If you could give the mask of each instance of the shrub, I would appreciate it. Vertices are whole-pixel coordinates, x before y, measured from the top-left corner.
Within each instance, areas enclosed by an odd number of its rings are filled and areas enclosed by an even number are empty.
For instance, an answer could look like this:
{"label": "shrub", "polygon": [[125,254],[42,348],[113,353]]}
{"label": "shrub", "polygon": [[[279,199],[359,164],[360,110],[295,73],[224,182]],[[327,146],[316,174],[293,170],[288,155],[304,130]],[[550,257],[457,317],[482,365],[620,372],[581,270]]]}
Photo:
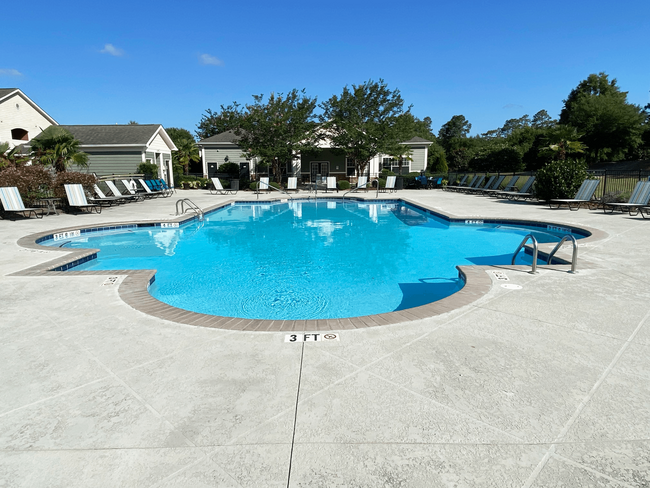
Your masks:
{"label": "shrub", "polygon": [[230,162],[221,164],[218,168],[218,173],[224,173],[228,174],[230,178],[239,178],[240,169],[239,164]]}
{"label": "shrub", "polygon": [[158,178],[158,166],[153,163],[144,162],[139,164],[136,171],[145,175],[145,177],[152,178]]}
{"label": "shrub", "polygon": [[182,175],[179,180],[176,180],[176,184],[180,187],[187,189],[191,189],[208,188],[212,181],[207,178],[198,177],[187,175]]}
{"label": "shrub", "polygon": [[91,174],[76,172],[60,172],[55,177],[53,185],[53,192],[55,197],[60,198],[65,198],[66,194],[64,186],[66,184],[81,184],[86,192],[89,194],[93,194],[94,190],[93,185],[97,183],[97,178]]}
{"label": "shrub", "polygon": [[381,177],[392,176],[396,176],[396,173],[393,172],[389,170],[384,168],[381,172]]}
{"label": "shrub", "polygon": [[349,181],[345,180],[341,180],[337,182],[338,188],[341,190],[346,190],[350,189],[351,186]]}
{"label": "shrub", "polygon": [[43,165],[38,165],[20,166],[8,166],[0,172],[0,186],[17,187],[26,205],[30,205],[34,201],[50,195],[53,183],[53,179],[51,171]]}
{"label": "shrub", "polygon": [[538,171],[535,185],[537,197],[541,200],[547,200],[559,198],[573,198],[578,189],[582,183],[587,177],[587,166],[585,162],[568,160],[560,160],[556,161],[552,161],[543,167]]}

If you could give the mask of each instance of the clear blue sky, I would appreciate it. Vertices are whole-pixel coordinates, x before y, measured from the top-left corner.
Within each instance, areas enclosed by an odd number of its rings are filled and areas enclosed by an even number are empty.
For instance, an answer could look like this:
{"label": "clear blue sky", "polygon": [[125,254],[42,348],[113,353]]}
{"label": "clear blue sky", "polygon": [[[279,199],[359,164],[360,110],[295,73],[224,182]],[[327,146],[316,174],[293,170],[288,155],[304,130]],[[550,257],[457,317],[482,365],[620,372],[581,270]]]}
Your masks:
{"label": "clear blue sky", "polygon": [[24,13],[4,19],[0,47],[0,87],[18,87],[61,124],[159,123],[167,127],[183,127],[193,132],[206,109],[218,110],[221,104],[252,102],[251,95],[302,89],[324,101],[347,85],[383,78],[391,89],[398,89],[417,117],[431,116],[434,133],[454,115],[462,114],[472,123],[472,135],[502,126],[505,120],[545,109],[556,118],[569,91],[590,74],[606,71],[628,95],[628,101],[644,106],[650,101],[650,0],[545,1],[386,2],[332,1],[224,2],[115,1],[103,3],[70,1],[62,3],[38,0],[19,9]]}

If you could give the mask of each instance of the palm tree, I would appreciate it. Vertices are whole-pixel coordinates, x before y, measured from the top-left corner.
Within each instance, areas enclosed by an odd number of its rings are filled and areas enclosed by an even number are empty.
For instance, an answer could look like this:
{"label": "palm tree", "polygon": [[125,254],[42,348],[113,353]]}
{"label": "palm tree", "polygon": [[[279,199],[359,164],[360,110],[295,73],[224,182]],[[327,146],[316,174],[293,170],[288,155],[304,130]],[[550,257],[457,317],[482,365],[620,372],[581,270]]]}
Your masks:
{"label": "palm tree", "polygon": [[10,149],[10,146],[8,142],[0,143],[0,169],[10,166],[18,167],[19,166],[23,166],[29,159],[28,157],[19,153],[20,146],[17,146]]}
{"label": "palm tree", "polygon": [[190,162],[195,162],[200,160],[200,155],[198,147],[193,139],[188,139],[186,138],[176,142],[177,150],[175,153],[177,160],[183,165],[185,174],[189,174],[189,166]]}
{"label": "palm tree", "polygon": [[79,150],[80,142],[68,131],[60,127],[55,126],[51,126],[46,129],[36,138],[31,141],[32,153],[33,157],[42,164],[46,165],[50,165],[55,169],[57,173],[66,171],[69,166],[73,164],[82,167],[87,167],[89,155]]}

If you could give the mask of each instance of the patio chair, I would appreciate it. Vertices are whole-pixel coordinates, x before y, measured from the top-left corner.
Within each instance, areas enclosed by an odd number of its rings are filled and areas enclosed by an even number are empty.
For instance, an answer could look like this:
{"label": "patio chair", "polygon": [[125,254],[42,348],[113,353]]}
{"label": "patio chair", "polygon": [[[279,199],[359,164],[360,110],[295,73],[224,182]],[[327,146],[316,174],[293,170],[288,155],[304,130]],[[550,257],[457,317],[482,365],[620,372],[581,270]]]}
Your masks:
{"label": "patio chair", "polygon": [[105,204],[109,206],[116,204],[120,204],[125,202],[125,199],[121,197],[111,196],[106,196],[103,192],[98,186],[97,184],[94,184],[94,190],[97,198],[92,197],[87,199],[89,202],[94,203]]}
{"label": "patio chair", "polygon": [[593,196],[597,187],[601,181],[597,179],[587,179],[584,180],[573,199],[553,199],[548,202],[549,208],[553,208],[553,204],[557,206],[554,208],[560,208],[561,205],[567,205],[570,210],[577,210],[584,204],[588,204],[592,203]]}
{"label": "patio chair", "polygon": [[130,181],[123,179],[119,181],[121,181],[127,192],[131,195],[138,196],[142,198],[148,199],[156,197],[155,195],[140,191],[139,192],[137,188],[137,184],[132,180]]}
{"label": "patio chair", "polygon": [[171,196],[174,192],[175,194],[175,190],[174,186],[170,187],[164,179],[158,179],[156,180],[160,188],[165,194],[164,196]]}
{"label": "patio chair", "polygon": [[468,175],[464,175],[464,176],[458,185],[447,185],[444,190],[450,191],[454,191],[458,188],[461,188],[466,187],[465,183],[468,177]]}
{"label": "patio chair", "polygon": [[441,177],[436,178],[430,177],[428,181],[427,189],[431,189],[442,188],[442,184],[443,178]]}
{"label": "patio chair", "polygon": [[348,193],[351,192],[355,192],[361,189],[367,190],[368,181],[368,177],[366,176],[360,176],[357,182],[357,186],[349,191]]}
{"label": "patio chair", "polygon": [[[17,187],[0,187],[0,199],[4,212],[13,214],[22,213],[24,217],[29,218],[32,213],[37,218],[43,218],[43,209],[39,208],[31,208],[25,207],[22,199]],[[36,211],[40,209],[40,216]]]}
{"label": "patio chair", "polygon": [[524,184],[519,191],[504,191],[497,193],[497,198],[512,200],[518,200],[522,199],[524,200],[532,198],[534,194],[530,191],[535,181],[535,176],[531,176]]}
{"label": "patio chair", "polygon": [[150,186],[142,179],[138,179],[138,180],[142,187],[144,191],[143,195],[148,195],[151,199],[151,197],[155,197],[162,196],[164,192],[156,190],[152,190]]}
{"label": "patio chair", "polygon": [[299,191],[297,187],[297,177],[288,177],[286,191],[295,191],[296,193]]}
{"label": "patio chair", "polygon": [[260,177],[259,183],[258,186],[258,192],[264,190],[268,192],[272,191],[271,190],[270,188],[269,177]]}
{"label": "patio chair", "polygon": [[502,189],[497,188],[493,190],[486,190],[482,193],[485,195],[497,197],[499,193],[513,191],[517,191],[517,187],[516,184],[520,176],[513,176],[505,187]]}
{"label": "patio chair", "polygon": [[[606,214],[609,209],[612,214],[614,210],[627,211],[632,215],[636,215],[640,212],[645,219],[644,213],[642,209],[647,208],[650,201],[650,181],[638,181],[627,203],[609,202],[611,203],[603,203],[603,209]],[[631,214],[633,210],[635,213]]]}
{"label": "patio chair", "polygon": [[500,187],[503,182],[505,178],[506,177],[502,175],[497,178],[493,177],[494,178],[491,184],[490,185],[490,181],[486,184],[484,188],[476,192],[477,194],[484,195],[489,194],[489,192],[494,191],[495,191]]}
{"label": "patio chair", "polygon": [[[480,182],[472,188],[465,191],[468,193],[476,194],[480,193],[485,189],[491,188],[491,187],[493,183],[496,178],[496,175],[494,175],[489,178],[487,182],[481,186],[481,182]],[[483,177],[483,181],[485,181],[485,177]]]}
{"label": "patio chair", "polygon": [[210,193],[213,194],[218,194],[222,195],[229,194],[236,194],[238,190],[234,189],[224,189],[219,178],[215,177],[214,177],[212,178],[211,178],[213,185],[214,189],[210,189]]}
{"label": "patio chair", "polygon": [[115,184],[112,181],[108,180],[105,182],[111,192],[112,192],[113,196],[122,198],[126,201],[143,201],[144,197],[139,194],[132,195],[132,194],[125,195],[121,193]]}
{"label": "patio chair", "polygon": [[336,177],[330,176],[332,177],[327,177],[326,184],[326,192],[329,192],[330,190],[338,192]]}
{"label": "patio chair", "polygon": [[466,188],[462,188],[456,191],[461,191],[467,193],[471,193],[481,187],[481,185],[485,179],[485,175],[483,175],[475,178],[470,186]]}
{"label": "patio chair", "polygon": [[395,189],[396,181],[396,176],[388,176],[386,180],[386,182],[384,190],[386,192],[392,193],[398,191]]}
{"label": "patio chair", "polygon": [[97,213],[101,213],[101,206],[97,204],[88,202],[83,188],[81,184],[66,184],[64,185],[69,208],[76,208],[81,210],[85,209],[92,213],[93,209]]}

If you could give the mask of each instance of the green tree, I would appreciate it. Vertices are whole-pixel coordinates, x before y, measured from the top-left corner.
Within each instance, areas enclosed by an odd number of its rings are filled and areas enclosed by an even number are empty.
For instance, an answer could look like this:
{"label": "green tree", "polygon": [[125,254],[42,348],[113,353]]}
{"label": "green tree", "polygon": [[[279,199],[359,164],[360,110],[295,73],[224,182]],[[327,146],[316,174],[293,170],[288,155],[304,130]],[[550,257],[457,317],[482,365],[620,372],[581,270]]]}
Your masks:
{"label": "green tree", "polygon": [[644,116],[639,106],[627,102],[627,92],[622,92],[616,83],[616,79],[609,81],[607,74],[602,72],[597,75],[592,74],[571,91],[564,103],[564,107],[560,115],[560,123],[575,127],[582,135],[582,141],[587,147],[587,159],[590,164],[607,160],[618,160],[632,154],[640,144],[644,120]]}
{"label": "green tree", "polygon": [[175,143],[177,150],[173,152],[173,157],[175,156],[177,160],[182,166],[186,175],[189,174],[189,167],[191,162],[196,162],[200,161],[200,155],[198,147],[193,139],[182,139],[177,143]]}
{"label": "green tree", "polygon": [[189,174],[190,165],[191,163],[200,161],[200,153],[193,136],[188,130],[181,128],[176,128],[172,127],[165,130],[174,143],[178,150],[172,152],[172,162],[174,167],[180,167],[185,174]]}
{"label": "green tree", "polygon": [[320,116],[323,132],[330,138],[333,147],[354,162],[357,176],[362,175],[373,157],[380,153],[397,152],[396,147],[402,135],[396,127],[398,116],[410,112],[410,106],[405,112],[404,103],[399,91],[390,89],[381,78],[378,82],[370,80],[360,85],[345,86],[341,95],[335,95],[320,105],[322,112]]}
{"label": "green tree", "polygon": [[271,166],[276,180],[279,184],[281,178],[282,170],[292,163],[297,153],[316,150],[317,135],[314,111],[317,104],[317,100],[306,95],[304,90],[294,89],[286,94],[271,94],[266,101],[263,95],[253,95],[254,102],[246,106],[244,111],[238,119],[238,127],[234,130],[240,139],[239,144],[248,159],[258,158]]}
{"label": "green tree", "polygon": [[442,126],[438,134],[438,138],[441,145],[447,150],[447,148],[453,140],[458,139],[467,138],[468,134],[471,129],[471,123],[469,123],[463,115],[454,115],[451,119]]}
{"label": "green tree", "polygon": [[196,136],[200,140],[231,130],[236,131],[241,128],[241,124],[244,114],[244,107],[235,102],[226,106],[220,105],[220,111],[216,112],[208,109],[202,117],[197,127]]}
{"label": "green tree", "polygon": [[89,155],[79,150],[80,142],[70,132],[63,128],[58,126],[49,126],[38,136],[31,141],[32,156],[38,163],[46,165],[51,165],[57,173],[64,172],[73,164],[84,169],[88,166]]}
{"label": "green tree", "polygon": [[7,142],[3,143],[0,143],[0,170],[7,167],[19,167],[24,165],[29,159],[28,157],[20,153],[20,148],[17,146],[10,149],[10,144]]}
{"label": "green tree", "polygon": [[531,123],[531,127],[535,129],[545,129],[550,128],[557,124],[557,120],[552,119],[546,110],[540,110],[534,115]]}

